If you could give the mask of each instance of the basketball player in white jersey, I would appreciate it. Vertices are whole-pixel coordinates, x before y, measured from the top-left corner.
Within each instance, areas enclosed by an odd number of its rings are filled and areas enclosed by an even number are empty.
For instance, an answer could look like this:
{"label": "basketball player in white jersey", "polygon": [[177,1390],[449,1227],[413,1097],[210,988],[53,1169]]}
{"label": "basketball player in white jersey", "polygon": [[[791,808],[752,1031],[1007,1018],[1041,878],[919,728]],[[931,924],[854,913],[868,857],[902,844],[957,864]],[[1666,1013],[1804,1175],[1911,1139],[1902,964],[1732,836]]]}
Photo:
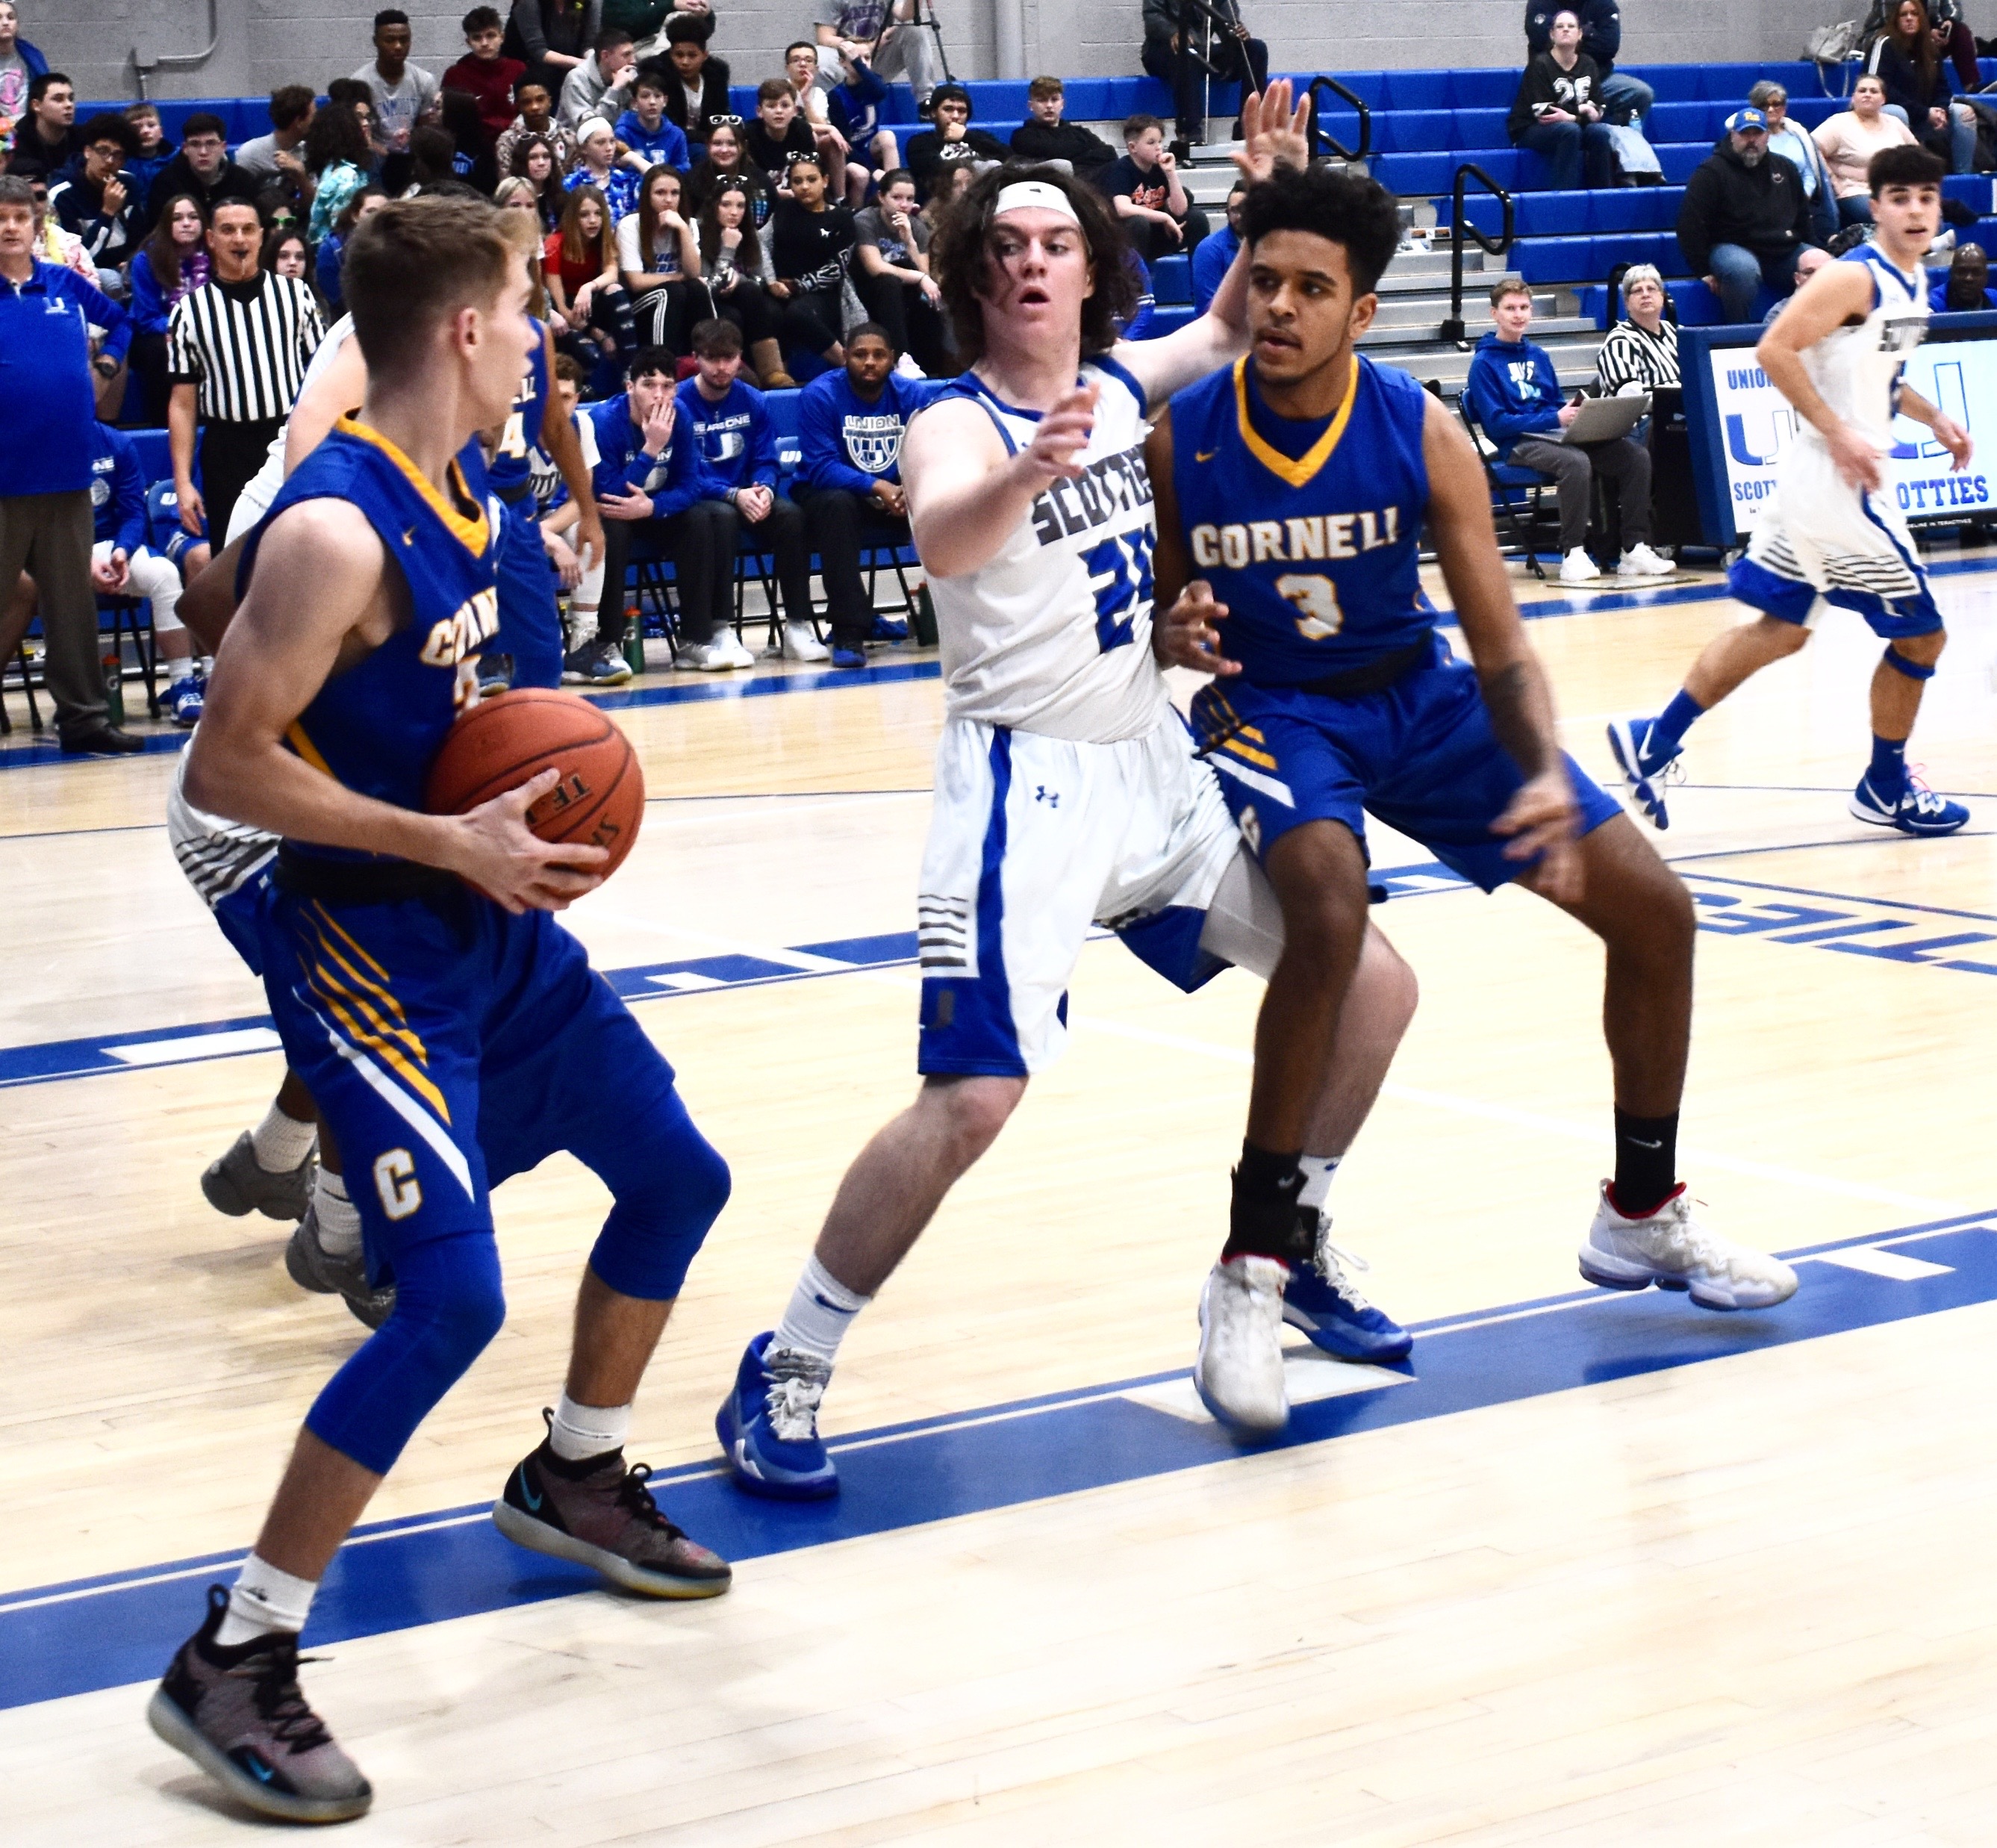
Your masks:
{"label": "basketball player in white jersey", "polygon": [[[1157,342],[1117,344],[1113,318],[1129,306],[1115,224],[1090,188],[1050,169],[1006,167],[974,180],[939,234],[945,305],[974,368],[911,423],[902,454],[912,526],[936,606],[948,706],[919,906],[923,982],[919,1097],[852,1164],[781,1325],[751,1342],[716,1426],[736,1479],[752,1492],[800,1500],[835,1493],[838,1477],[816,1431],[816,1414],[843,1335],[1065,1042],[1066,986],[1092,923],[1109,924],[1143,959],[1188,989],[1233,961],[1266,974],[1280,950],[1280,907],[1242,849],[1212,773],[1195,759],[1152,652],[1150,557],[1156,530],[1142,454],[1148,413],[1243,347],[1245,293],[1237,265],[1204,318]],[[1311,1183],[1324,1182],[1369,1107],[1413,1007],[1412,976],[1375,931],[1336,1050],[1264,1010],[1244,1157],[1236,1173],[1230,1242],[1203,1298],[1199,1389],[1218,1418],[1238,1430],[1273,1431],[1285,1420],[1279,1339],[1285,1276],[1310,1273],[1313,1340],[1352,1356],[1399,1357],[1408,1337],[1345,1285],[1334,1255],[1319,1245],[1320,1186],[1307,1187],[1299,1151],[1312,1153]],[[1307,158],[1286,84],[1243,107],[1250,174]]]}
{"label": "basketball player in white jersey", "polygon": [[1939,230],[1944,164],[1920,147],[1884,150],[1869,164],[1875,239],[1817,270],[1761,340],[1755,357],[1800,416],[1802,427],[1780,465],[1775,492],[1756,518],[1747,554],[1729,573],[1731,592],[1763,614],[1709,643],[1671,704],[1658,717],[1614,721],[1609,741],[1639,809],[1661,830],[1668,824],[1662,785],[1690,724],[1759,669],[1802,648],[1822,602],[1857,611],[1888,644],[1871,683],[1873,757],[1847,806],[1855,819],[1915,836],[1951,834],[1967,824],[1968,810],[1926,789],[1908,772],[1905,751],[1922,698],[1946,641],[1944,624],[1884,468],[1896,415],[1927,427],[1960,472],[1971,459],[1969,434],[1901,382],[1906,357],[1925,336],[1929,309],[1923,257]]}

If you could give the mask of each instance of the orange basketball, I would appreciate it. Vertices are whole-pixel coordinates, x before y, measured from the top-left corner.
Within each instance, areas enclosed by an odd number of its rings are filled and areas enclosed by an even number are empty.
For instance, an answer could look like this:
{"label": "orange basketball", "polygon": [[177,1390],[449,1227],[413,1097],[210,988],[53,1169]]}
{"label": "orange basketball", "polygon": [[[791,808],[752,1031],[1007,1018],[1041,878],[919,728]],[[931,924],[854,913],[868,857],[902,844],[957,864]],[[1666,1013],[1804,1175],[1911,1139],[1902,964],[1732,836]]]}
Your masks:
{"label": "orange basketball", "polygon": [[636,841],[644,813],[644,789],[640,767],[625,734],[602,711],[578,696],[556,689],[519,689],[485,699],[459,718],[448,733],[429,774],[426,802],[430,813],[461,814],[519,786],[547,769],[559,770],[561,780],[528,810],[526,818],[533,834],[550,842],[580,842],[605,848],[610,858],[601,870],[606,877],[621,864]]}

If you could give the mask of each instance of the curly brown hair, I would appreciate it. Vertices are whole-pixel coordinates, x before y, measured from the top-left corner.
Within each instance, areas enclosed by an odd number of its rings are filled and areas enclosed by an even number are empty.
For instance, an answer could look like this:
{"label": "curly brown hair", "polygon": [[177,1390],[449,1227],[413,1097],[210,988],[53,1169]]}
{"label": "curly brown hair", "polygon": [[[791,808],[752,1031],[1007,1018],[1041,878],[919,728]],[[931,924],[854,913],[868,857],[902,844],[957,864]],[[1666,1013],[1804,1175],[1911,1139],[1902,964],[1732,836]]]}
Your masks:
{"label": "curly brown hair", "polygon": [[960,357],[966,366],[977,363],[985,348],[984,283],[993,206],[1002,187],[1029,180],[1054,186],[1065,195],[1075,210],[1093,275],[1094,290],[1081,305],[1081,351],[1085,356],[1106,353],[1116,342],[1119,326],[1134,313],[1140,292],[1123,236],[1102,195],[1091,185],[1054,167],[1009,163],[979,174],[948,207],[936,229],[930,254]]}

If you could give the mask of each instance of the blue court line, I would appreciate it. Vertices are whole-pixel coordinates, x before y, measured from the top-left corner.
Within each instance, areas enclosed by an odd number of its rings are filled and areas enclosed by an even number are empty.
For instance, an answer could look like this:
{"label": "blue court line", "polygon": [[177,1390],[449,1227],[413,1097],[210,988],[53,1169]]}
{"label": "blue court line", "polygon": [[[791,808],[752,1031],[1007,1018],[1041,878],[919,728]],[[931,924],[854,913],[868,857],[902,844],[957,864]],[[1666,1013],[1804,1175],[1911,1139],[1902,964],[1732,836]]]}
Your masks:
{"label": "blue court line", "polygon": [[[1593,1291],[1502,1307],[1420,1325],[1412,1361],[1361,1390],[1299,1404],[1277,1448],[1299,1447],[1997,1301],[1997,1229],[1971,1214],[1813,1247],[1814,1252],[1911,1245],[1941,1273],[1906,1281],[1806,1259],[1802,1290],[1778,1311],[1730,1316],[1699,1311],[1679,1294]],[[736,1563],[1228,1462],[1242,1453],[1211,1421],[1195,1422],[1127,1395],[1185,1377],[1177,1371],[886,1427],[833,1440],[843,1488],[832,1502],[776,1504],[743,1495],[709,1462],[654,1474],[671,1518]],[[302,1641],[312,1648],[603,1588],[594,1573],[516,1549],[498,1533],[481,1504],[359,1528],[332,1563]],[[157,1675],[202,1615],[201,1584],[240,1560],[239,1551],[19,1591],[0,1599],[0,1708],[145,1680]]]}

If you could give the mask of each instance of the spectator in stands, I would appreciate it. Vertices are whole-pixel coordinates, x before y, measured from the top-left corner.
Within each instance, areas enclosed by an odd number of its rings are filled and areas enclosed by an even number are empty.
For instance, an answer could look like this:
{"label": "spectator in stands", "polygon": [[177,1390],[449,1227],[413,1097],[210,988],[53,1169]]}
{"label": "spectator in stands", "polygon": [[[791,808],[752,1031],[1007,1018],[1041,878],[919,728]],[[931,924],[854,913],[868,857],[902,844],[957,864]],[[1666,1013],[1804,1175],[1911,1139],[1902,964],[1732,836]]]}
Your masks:
{"label": "spectator in stands", "polygon": [[506,55],[519,59],[527,66],[528,79],[546,88],[551,99],[559,95],[569,71],[584,62],[602,26],[602,0],[512,0],[503,47]]}
{"label": "spectator in stands", "polygon": [[1837,204],[1823,157],[1809,132],[1787,116],[1788,97],[1785,86],[1773,80],[1760,80],[1750,88],[1748,104],[1761,110],[1768,123],[1770,154],[1788,161],[1797,170],[1809,203],[1809,235],[1815,244],[1826,244],[1838,228]]}
{"label": "spectator in stands", "polygon": [[729,510],[728,516],[709,516],[719,552],[713,579],[711,653],[674,664],[698,668],[752,665],[751,658],[727,629],[730,569],[738,531],[759,551],[773,556],[785,617],[782,652],[789,659],[823,661],[827,655],[812,628],[809,557],[802,509],[777,492],[778,465],[774,429],[761,393],[740,380],[742,350],[739,331],[726,320],[709,320],[694,329],[693,345],[698,370],[677,389],[677,416],[698,470],[704,502]]}
{"label": "spectator in stands", "polygon": [[774,191],[761,170],[747,161],[742,128],[736,123],[722,122],[713,125],[704,155],[689,174],[686,194],[690,207],[696,212],[704,212],[708,199],[719,185],[732,179],[745,182],[751,207],[754,230],[761,232],[767,224],[774,204]]}
{"label": "spectator in stands", "polygon": [[9,170],[26,176],[36,171],[53,178],[81,155],[83,141],[75,124],[74,85],[67,74],[46,71],[33,79],[29,88],[27,114],[17,125]]}
{"label": "spectator in stands", "polygon": [[407,150],[411,134],[419,123],[435,119],[440,84],[436,76],[409,62],[413,36],[407,14],[398,9],[386,9],[375,13],[373,23],[374,59],[351,73],[354,80],[366,85],[374,101],[374,143],[381,153]]}
{"label": "spectator in stands", "polygon": [[[832,85],[826,98],[827,120],[845,141],[850,161],[848,178],[849,198],[853,197],[858,176],[869,173],[877,185],[881,175],[902,165],[895,133],[883,124],[880,112],[888,97],[888,85],[862,60],[845,64],[843,80]],[[858,188],[863,199],[865,188]]]}
{"label": "spectator in stands", "polygon": [[1609,331],[1596,357],[1597,379],[1603,396],[1640,394],[1681,386],[1677,326],[1665,317],[1666,296],[1661,274],[1653,264],[1632,265],[1623,275],[1620,288],[1625,317]]}
{"label": "spectator in stands", "polygon": [[785,190],[789,164],[798,156],[819,157],[816,140],[809,125],[798,113],[797,92],[787,78],[772,78],[758,85],[757,118],[742,129],[742,145],[745,158],[761,172],[774,193]]}
{"label": "spectator in stands", "polygon": [[367,182],[371,152],[367,134],[352,105],[332,102],[316,115],[306,135],[304,164],[312,181],[313,190],[308,233],[316,243],[325,237],[349,202]]}
{"label": "spectator in stands", "polygon": [[708,47],[712,29],[712,19],[680,13],[667,22],[667,59],[674,78],[667,92],[667,115],[686,136],[692,148],[704,146],[715,123],[734,120],[729,93],[729,72],[725,62],[710,55]]}
{"label": "spectator in stands", "polygon": [[901,547],[911,544],[905,494],[899,479],[898,457],[907,423],[935,394],[935,388],[900,376],[895,369],[898,352],[887,328],[871,322],[861,323],[848,337],[845,368],[824,374],[806,386],[798,405],[801,456],[795,489],[825,585],[833,666],[848,669],[864,667],[864,644],[870,638],[902,639],[907,633],[904,623],[883,624],[867,597],[859,559],[863,546]]}
{"label": "spectator in stands", "polygon": [[63,229],[78,237],[98,273],[100,287],[121,300],[127,292],[124,271],[137,246],[142,202],[138,181],[123,164],[136,140],[122,117],[108,112],[92,116],[82,129],[85,151],[78,166],[51,181],[50,206]]}
{"label": "spectator in stands", "polygon": [[1191,268],[1193,300],[1195,315],[1204,314],[1240,249],[1240,226],[1248,183],[1243,178],[1236,181],[1226,202],[1226,218],[1223,228],[1202,241],[1192,256]]}
{"label": "spectator in stands", "polygon": [[290,85],[271,92],[267,109],[272,131],[243,143],[235,152],[236,165],[263,183],[278,178],[288,181],[303,206],[310,206],[310,176],[304,164],[303,145],[316,109],[316,98],[309,86]]}
{"label": "spectator in stands", "polygon": [[1502,461],[1550,476],[1557,485],[1561,526],[1561,582],[1568,585],[1594,582],[1602,575],[1585,547],[1595,477],[1612,485],[1619,513],[1623,551],[1616,575],[1625,579],[1670,574],[1671,564],[1651,551],[1650,460],[1647,450],[1625,437],[1603,444],[1568,444],[1557,438],[1578,414],[1578,403],[1565,403],[1550,355],[1526,338],[1533,314],[1533,294],[1524,283],[1512,278],[1494,285],[1491,292],[1493,328],[1478,344],[1464,392],[1473,415]]}
{"label": "spectator in stands", "polygon": [[862,61],[883,80],[904,76],[910,85],[919,110],[926,108],[933,97],[940,68],[933,35],[916,22],[916,0],[822,0],[816,17],[822,66],[834,81],[843,81],[848,66]]}
{"label": "spectator in stands", "polygon": [[1190,254],[1209,232],[1205,215],[1191,206],[1182,185],[1173,154],[1165,148],[1164,126],[1156,116],[1139,113],[1127,119],[1123,128],[1126,154],[1095,176],[1095,183],[1108,195],[1133,247],[1149,263],[1174,254]]}
{"label": "spectator in stands", "polygon": [[1183,127],[1205,117],[1203,93],[1207,76],[1202,61],[1222,73],[1214,81],[1237,81],[1245,93],[1267,88],[1268,53],[1264,42],[1253,36],[1240,17],[1238,0],[1209,0],[1219,22],[1202,22],[1196,58],[1181,56],[1178,0],[1144,0],[1142,9],[1143,38],[1140,57],[1143,69],[1172,88],[1175,112]]}
{"label": "spectator in stands", "polygon": [[843,291],[856,236],[852,214],[845,203],[830,202],[823,167],[816,154],[800,154],[792,161],[788,174],[790,196],[777,200],[770,223],[771,264],[775,275],[765,290],[778,303],[778,338],[782,347],[817,353],[829,365],[843,365]]}
{"label": "spectator in stands", "polygon": [[581,343],[588,340],[607,358],[636,347],[629,300],[622,288],[618,274],[615,228],[601,190],[586,183],[571,192],[560,227],[544,240],[542,275],[553,316],[566,326],[565,348],[586,358]]}
{"label": "spectator in stands", "polygon": [[1771,303],[1764,313],[1763,325],[1771,325],[1787,306],[1790,294],[1800,288],[1817,270],[1833,260],[1829,250],[1806,245],[1797,252],[1792,277],[1792,288],[1788,294]]}
{"label": "spectator in stands", "polygon": [[1964,174],[1975,170],[1977,116],[1968,105],[1957,100],[1940,57],[1925,0],[1898,0],[1881,35],[1874,40],[1867,57],[1865,72],[1881,78],[1885,89],[1887,109],[1900,113],[1921,143],[1949,161],[1951,171]]}
{"label": "spectator in stands", "polygon": [[[64,751],[71,755],[123,755],[143,750],[141,741],[109,726],[99,653],[98,616],[90,578],[93,528],[91,462],[96,378],[116,372],[131,334],[126,311],[71,272],[40,262],[33,254],[34,206],[27,180],[8,174],[0,179],[0,343],[9,383],[0,396],[0,584],[11,591],[25,570],[36,582],[47,644],[44,670]],[[88,329],[93,323],[107,330],[103,351],[92,361]]]}
{"label": "spectator in stands", "polygon": [[947,83],[937,86],[931,93],[930,103],[934,129],[911,137],[907,145],[907,167],[916,178],[919,193],[925,197],[934,188],[940,170],[952,164],[1003,161],[1008,150],[988,133],[969,127],[973,107],[969,93],[961,85]]}
{"label": "spectator in stands", "polygon": [[510,125],[515,115],[515,89],[527,74],[524,61],[503,54],[504,27],[497,9],[485,4],[474,7],[460,22],[467,47],[467,53],[445,71],[440,81],[443,92],[463,93],[474,100],[486,150],[493,150],[500,136]]}
{"label": "spectator in stands", "polygon": [[260,188],[255,177],[241,169],[227,154],[226,127],[219,116],[205,111],[191,114],[184,124],[181,150],[165,165],[153,183],[147,202],[146,222],[149,230],[167,200],[179,194],[191,194],[199,202],[205,216],[210,218],[219,203],[232,200],[254,202]]}
{"label": "spectator in stands", "polygon": [[[1938,53],[1948,57],[1954,69],[1957,91],[1964,95],[1982,88],[1975,37],[1963,18],[1958,0],[1928,0],[1931,29],[1935,34]],[[1868,45],[1885,29],[1892,0],[1871,0],[1860,28],[1861,40]]]}
{"label": "spectator in stands", "polygon": [[37,48],[18,36],[18,12],[12,0],[0,0],[0,152],[11,147],[19,125],[27,112],[28,90],[33,80],[49,70],[47,60]]}
{"label": "spectator in stands", "polygon": [[947,326],[940,309],[940,288],[930,273],[927,251],[932,233],[919,214],[913,177],[905,170],[893,170],[882,178],[878,204],[855,215],[854,291],[871,318],[885,329],[896,355],[909,351],[925,372],[934,376],[956,370],[950,363]]}
{"label": "spectator in stands", "polygon": [[260,266],[273,275],[309,278],[312,272],[312,251],[304,233],[294,225],[271,228],[265,234]]}
{"label": "spectator in stands", "polygon": [[562,184],[571,192],[586,186],[595,188],[605,200],[613,225],[636,209],[640,176],[629,168],[617,164],[616,136],[609,123],[601,117],[592,117],[580,125],[578,136],[579,157],[577,164],[564,178]]}
{"label": "spectator in stands", "polygon": [[[602,23],[628,30],[635,42],[642,44],[659,35],[674,11],[677,0],[605,0]],[[701,0],[702,12],[705,15],[704,0]]]}
{"label": "spectator in stands", "polygon": [[531,133],[513,142],[510,150],[511,171],[509,178],[523,179],[532,188],[536,199],[544,232],[553,230],[559,223],[569,197],[563,188],[553,146],[546,136]]}
{"label": "spectator in stands", "polygon": [[166,342],[171,313],[183,297],[208,281],[209,263],[205,244],[207,217],[200,201],[190,193],[181,193],[166,200],[153,229],[133,256],[127,274],[134,330],[130,346],[132,365],[141,380],[145,423],[157,427],[166,421],[169,390]]}
{"label": "spectator in stands", "polygon": [[776,331],[775,308],[765,293],[769,275],[763,247],[754,226],[754,182],[742,177],[729,177],[718,181],[709,193],[699,216],[699,236],[705,283],[716,316],[731,321],[741,332],[750,359],[764,391],[795,387],[795,381],[785,369]]}
{"label": "spectator in stands", "polygon": [[168,689],[162,703],[167,714],[177,726],[190,728],[201,717],[204,685],[195,670],[190,637],[178,618],[177,606],[182,585],[178,566],[148,547],[147,484],[135,443],[121,430],[99,420],[91,430],[90,494],[94,512],[94,542],[91,554],[91,579],[94,593],[104,597],[128,596],[150,602],[157,655],[167,670]]}
{"label": "spectator in stands", "polygon": [[552,98],[546,87],[529,78],[516,87],[516,98],[519,112],[498,137],[494,147],[497,168],[502,174],[516,175],[524,171],[517,158],[519,147],[527,136],[538,136],[547,143],[551,152],[556,182],[575,164],[577,150],[573,132],[554,119]]}
{"label": "spectator in stands", "polygon": [[1997,308],[1997,289],[1990,286],[1987,254],[1981,246],[1971,241],[1957,245],[1946,271],[1930,272],[1930,302],[1933,313],[1978,312]]}
{"label": "spectator in stands", "polygon": [[636,339],[643,345],[668,348],[677,355],[687,351],[687,333],[695,317],[693,303],[702,269],[697,237],[681,212],[681,178],[674,168],[663,164],[653,167],[641,179],[638,209],[616,226],[616,258],[623,288],[629,298]]}
{"label": "spectator in stands", "polygon": [[798,118],[812,133],[814,150],[823,158],[833,197],[845,197],[856,209],[863,203],[871,184],[864,161],[855,162],[849,180],[847,157],[850,146],[845,136],[832,123],[826,88],[821,81],[816,44],[810,41],[796,40],[785,48],[785,75],[798,98]]}
{"label": "spectator in stands", "polygon": [[343,286],[340,270],[344,249],[359,221],[386,202],[387,195],[382,188],[371,182],[349,199],[331,230],[316,247],[314,274],[320,296],[328,313],[335,315],[343,312]]}
{"label": "spectator in stands", "polygon": [[30,187],[35,208],[35,244],[37,257],[42,261],[70,268],[95,288],[98,286],[98,278],[94,262],[85,249],[81,240],[58,223],[49,211],[49,180],[40,170],[30,166],[25,175]]}
{"label": "spectator in stands", "polygon": [[933,237],[939,229],[952,202],[967,189],[975,175],[969,163],[957,163],[942,167],[937,172],[935,186],[923,207],[922,216]]}
{"label": "spectator in stands", "polygon": [[411,136],[411,183],[402,196],[440,194],[482,199],[490,196],[468,183],[460,174],[459,150],[454,136],[441,126],[419,126]]}
{"label": "spectator in stands", "polygon": [[1598,92],[1600,75],[1592,60],[1580,51],[1581,26],[1578,15],[1570,8],[1563,8],[1552,16],[1548,50],[1534,56],[1525,69],[1507,120],[1507,132],[1513,145],[1533,150],[1548,164],[1554,191],[1608,186],[1615,181],[1613,141],[1604,123]]}
{"label": "spectator in stands", "polygon": [[558,119],[565,126],[578,129],[583,122],[594,118],[613,119],[627,105],[625,81],[635,69],[636,60],[629,34],[621,28],[605,27],[598,34],[590,55],[568,72],[561,89],[557,112]]}
{"label": "spectator in stands", "polygon": [[126,164],[140,183],[142,202],[145,202],[147,217],[151,217],[150,206],[156,180],[178,150],[165,138],[157,106],[149,102],[127,105],[122,113],[135,137],[136,151]]}
{"label": "spectator in stands", "polygon": [[1076,177],[1092,180],[1118,158],[1113,148],[1085,126],[1063,121],[1065,99],[1062,80],[1057,77],[1041,76],[1032,79],[1028,92],[1029,116],[1010,136],[1010,151],[1014,158],[1029,162],[1063,162]]}
{"label": "spectator in stands", "polygon": [[666,116],[669,80],[654,67],[639,71],[631,83],[632,106],[622,112],[613,126],[616,138],[627,151],[623,157],[626,164],[635,164],[641,173],[661,163],[685,174],[691,165],[690,147],[683,131]]}
{"label": "spectator in stands", "polygon": [[[1633,119],[1641,125],[1654,103],[1654,90],[1644,80],[1615,71],[1614,65],[1620,49],[1621,19],[1619,0],[1577,0],[1568,9],[1576,13],[1581,29],[1578,50],[1593,61],[1599,80],[1594,97],[1609,117],[1618,121]],[[1550,0],[1527,0],[1525,26],[1530,60],[1546,52],[1550,47],[1552,22],[1557,9]]]}
{"label": "spectator in stands", "polygon": [[1872,156],[1889,147],[1915,144],[1913,132],[1899,116],[1886,112],[1885,81],[1875,75],[1859,76],[1854,85],[1848,110],[1831,116],[1817,126],[1812,137],[1827,166],[1840,225],[1870,224],[1872,216],[1868,174]]}
{"label": "spectator in stands", "polygon": [[1760,110],[1750,108],[1737,112],[1727,119],[1726,139],[1689,178],[1678,222],[1677,237],[1686,262],[1720,297],[1729,324],[1750,322],[1756,290],[1764,285],[1783,296],[1790,292],[1798,250],[1809,242],[1809,206],[1793,167],[1768,157],[1766,119]]}
{"label": "spectator in stands", "polygon": [[[324,326],[312,290],[300,278],[270,276],[260,269],[262,229],[252,205],[226,199],[216,207],[209,226],[209,280],[182,298],[171,313],[168,338],[168,371],[172,386],[167,420],[175,489],[182,527],[220,544],[241,491],[260,468],[300,389],[306,367],[323,335]],[[194,481],[198,426],[201,488]]]}

